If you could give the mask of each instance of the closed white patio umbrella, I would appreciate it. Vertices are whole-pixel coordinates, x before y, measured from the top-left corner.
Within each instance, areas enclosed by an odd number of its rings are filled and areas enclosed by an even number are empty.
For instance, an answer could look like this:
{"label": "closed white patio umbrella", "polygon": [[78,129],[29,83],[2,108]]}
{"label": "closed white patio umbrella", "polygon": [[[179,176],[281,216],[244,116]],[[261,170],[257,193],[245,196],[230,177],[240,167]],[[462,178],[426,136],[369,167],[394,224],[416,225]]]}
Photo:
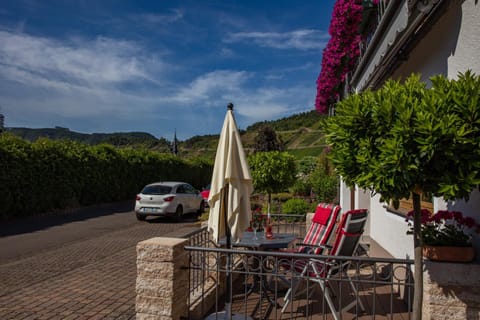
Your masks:
{"label": "closed white patio umbrella", "polygon": [[[253,190],[252,181],[247,161],[233,113],[233,104],[230,103],[227,108],[227,113],[225,118],[218,145],[214,166],[208,203],[209,201],[210,211],[208,223],[208,229],[212,236],[214,241],[218,243],[221,237],[226,237],[227,248],[231,250],[231,241],[238,241],[249,224],[251,219],[250,196]],[[231,257],[227,254],[227,273],[226,277],[227,285],[227,289],[225,303],[225,312],[223,316],[216,315],[212,315],[208,318],[232,319],[231,310]],[[234,318],[245,318],[245,316],[238,317],[234,315]]]}
{"label": "closed white patio umbrella", "polygon": [[[208,223],[209,232],[212,232],[214,240],[218,243],[221,237],[226,236],[225,219],[226,217],[233,241],[238,241],[241,237],[245,229],[248,228],[251,217],[250,196],[253,190],[251,175],[243,148],[239,132],[233,114],[233,104],[229,103],[217,149],[212,178],[210,192],[208,201],[211,208]],[[221,194],[225,187],[229,188],[226,194],[226,207],[222,207]],[[225,211],[226,215],[220,214],[223,208]]]}

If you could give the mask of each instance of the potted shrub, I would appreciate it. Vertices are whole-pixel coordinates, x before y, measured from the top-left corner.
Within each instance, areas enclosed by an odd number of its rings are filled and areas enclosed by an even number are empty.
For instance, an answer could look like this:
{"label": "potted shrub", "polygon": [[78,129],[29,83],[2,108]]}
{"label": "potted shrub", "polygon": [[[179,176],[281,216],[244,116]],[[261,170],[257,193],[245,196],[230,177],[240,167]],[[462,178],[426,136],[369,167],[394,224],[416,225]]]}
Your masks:
{"label": "potted shrub", "polygon": [[[462,213],[458,211],[451,211],[441,210],[434,214],[426,209],[422,209],[421,234],[423,245],[423,256],[431,260],[440,261],[463,262],[469,262],[473,260],[475,251],[472,245],[472,238],[468,230],[472,230],[478,232],[480,231],[480,227],[472,217],[464,217]],[[410,227],[409,235],[413,233],[413,227],[410,219],[414,214],[413,210],[408,213],[407,221]]]}

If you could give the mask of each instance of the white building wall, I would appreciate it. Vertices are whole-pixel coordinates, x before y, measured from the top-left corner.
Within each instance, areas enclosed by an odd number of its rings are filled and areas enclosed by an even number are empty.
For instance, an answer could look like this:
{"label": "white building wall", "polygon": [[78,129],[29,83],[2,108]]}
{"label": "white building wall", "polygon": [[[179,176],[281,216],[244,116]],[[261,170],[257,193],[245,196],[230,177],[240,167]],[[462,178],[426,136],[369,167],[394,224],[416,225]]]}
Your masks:
{"label": "white building wall", "polygon": [[[480,222],[480,194],[479,190],[474,190],[470,196],[469,201],[461,200],[456,201],[448,202],[447,206],[449,210],[457,211],[461,211],[464,215],[473,217],[479,224]],[[480,235],[472,232],[472,239],[476,252],[476,261],[480,261]]]}
{"label": "white building wall", "polygon": [[423,81],[429,82],[429,78],[433,75],[443,74],[456,79],[458,72],[464,72],[469,69],[480,75],[480,1],[476,5],[474,0],[452,0],[448,10],[437,22],[426,36],[422,38],[413,51],[409,55],[407,60],[399,66],[392,76],[395,79],[400,79],[408,77],[413,73],[420,73]]}
{"label": "white building wall", "polygon": [[341,180],[340,185],[340,203],[339,203],[342,209],[342,213],[343,212],[350,210],[352,207],[350,194],[351,194],[350,188],[348,188],[346,184]]}
{"label": "white building wall", "polygon": [[477,0],[473,0],[459,1],[457,0],[453,2],[464,2],[461,6],[461,22],[455,49],[448,58],[448,78],[456,78],[458,71],[464,72],[465,70],[470,69],[478,75],[480,75],[480,2]]}
{"label": "white building wall", "polygon": [[[357,208],[368,209],[370,213],[371,211],[370,207],[371,197],[371,193],[370,191],[366,191],[357,187],[356,188],[357,192],[355,192],[354,202],[355,202]],[[364,232],[364,235],[369,236],[370,236],[371,215],[369,214]]]}
{"label": "white building wall", "polygon": [[413,258],[413,239],[411,235],[407,235],[408,227],[404,217],[400,216],[385,209],[385,204],[380,202],[380,195],[375,195],[372,199],[370,206],[370,216],[371,220],[370,237],[374,240],[393,256],[395,258],[403,259],[404,258]]}

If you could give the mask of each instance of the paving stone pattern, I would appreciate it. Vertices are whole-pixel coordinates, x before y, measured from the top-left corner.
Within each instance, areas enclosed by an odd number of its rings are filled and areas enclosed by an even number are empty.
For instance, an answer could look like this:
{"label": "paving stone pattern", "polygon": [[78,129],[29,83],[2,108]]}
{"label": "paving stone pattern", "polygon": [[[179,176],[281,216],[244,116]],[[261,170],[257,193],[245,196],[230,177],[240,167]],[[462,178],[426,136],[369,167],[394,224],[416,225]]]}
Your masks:
{"label": "paving stone pattern", "polygon": [[[164,236],[172,232],[172,224],[154,224],[144,223],[130,228],[109,233],[93,238],[70,244],[15,261],[0,264],[0,319],[63,319],[135,319],[136,244],[143,240],[158,236]],[[177,231],[187,224],[175,224]]]}

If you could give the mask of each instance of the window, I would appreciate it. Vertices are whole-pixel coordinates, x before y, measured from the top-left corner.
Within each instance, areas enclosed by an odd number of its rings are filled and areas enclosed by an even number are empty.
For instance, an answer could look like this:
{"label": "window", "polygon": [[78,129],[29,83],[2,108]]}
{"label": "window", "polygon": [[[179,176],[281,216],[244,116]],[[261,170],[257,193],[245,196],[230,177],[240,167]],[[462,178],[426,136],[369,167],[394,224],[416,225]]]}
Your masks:
{"label": "window", "polygon": [[177,187],[176,193],[179,194],[184,194],[186,193],[185,188],[185,186],[183,185],[181,185]]}
{"label": "window", "polygon": [[196,190],[190,185],[186,185],[188,184],[184,185],[185,187],[185,193],[190,194],[195,194],[196,192]]}
{"label": "window", "polygon": [[[388,208],[388,210],[397,213],[404,215],[406,215],[409,211],[413,210],[413,201],[411,196],[409,199],[402,199],[399,201],[399,205],[398,209],[395,209],[392,204]],[[423,209],[427,209],[431,212],[433,212],[433,196],[429,193],[423,193],[425,194],[421,194],[421,208]]]}
{"label": "window", "polygon": [[161,195],[168,194],[171,192],[171,188],[167,186],[155,185],[151,186],[148,186],[143,189],[141,193],[147,195]]}

